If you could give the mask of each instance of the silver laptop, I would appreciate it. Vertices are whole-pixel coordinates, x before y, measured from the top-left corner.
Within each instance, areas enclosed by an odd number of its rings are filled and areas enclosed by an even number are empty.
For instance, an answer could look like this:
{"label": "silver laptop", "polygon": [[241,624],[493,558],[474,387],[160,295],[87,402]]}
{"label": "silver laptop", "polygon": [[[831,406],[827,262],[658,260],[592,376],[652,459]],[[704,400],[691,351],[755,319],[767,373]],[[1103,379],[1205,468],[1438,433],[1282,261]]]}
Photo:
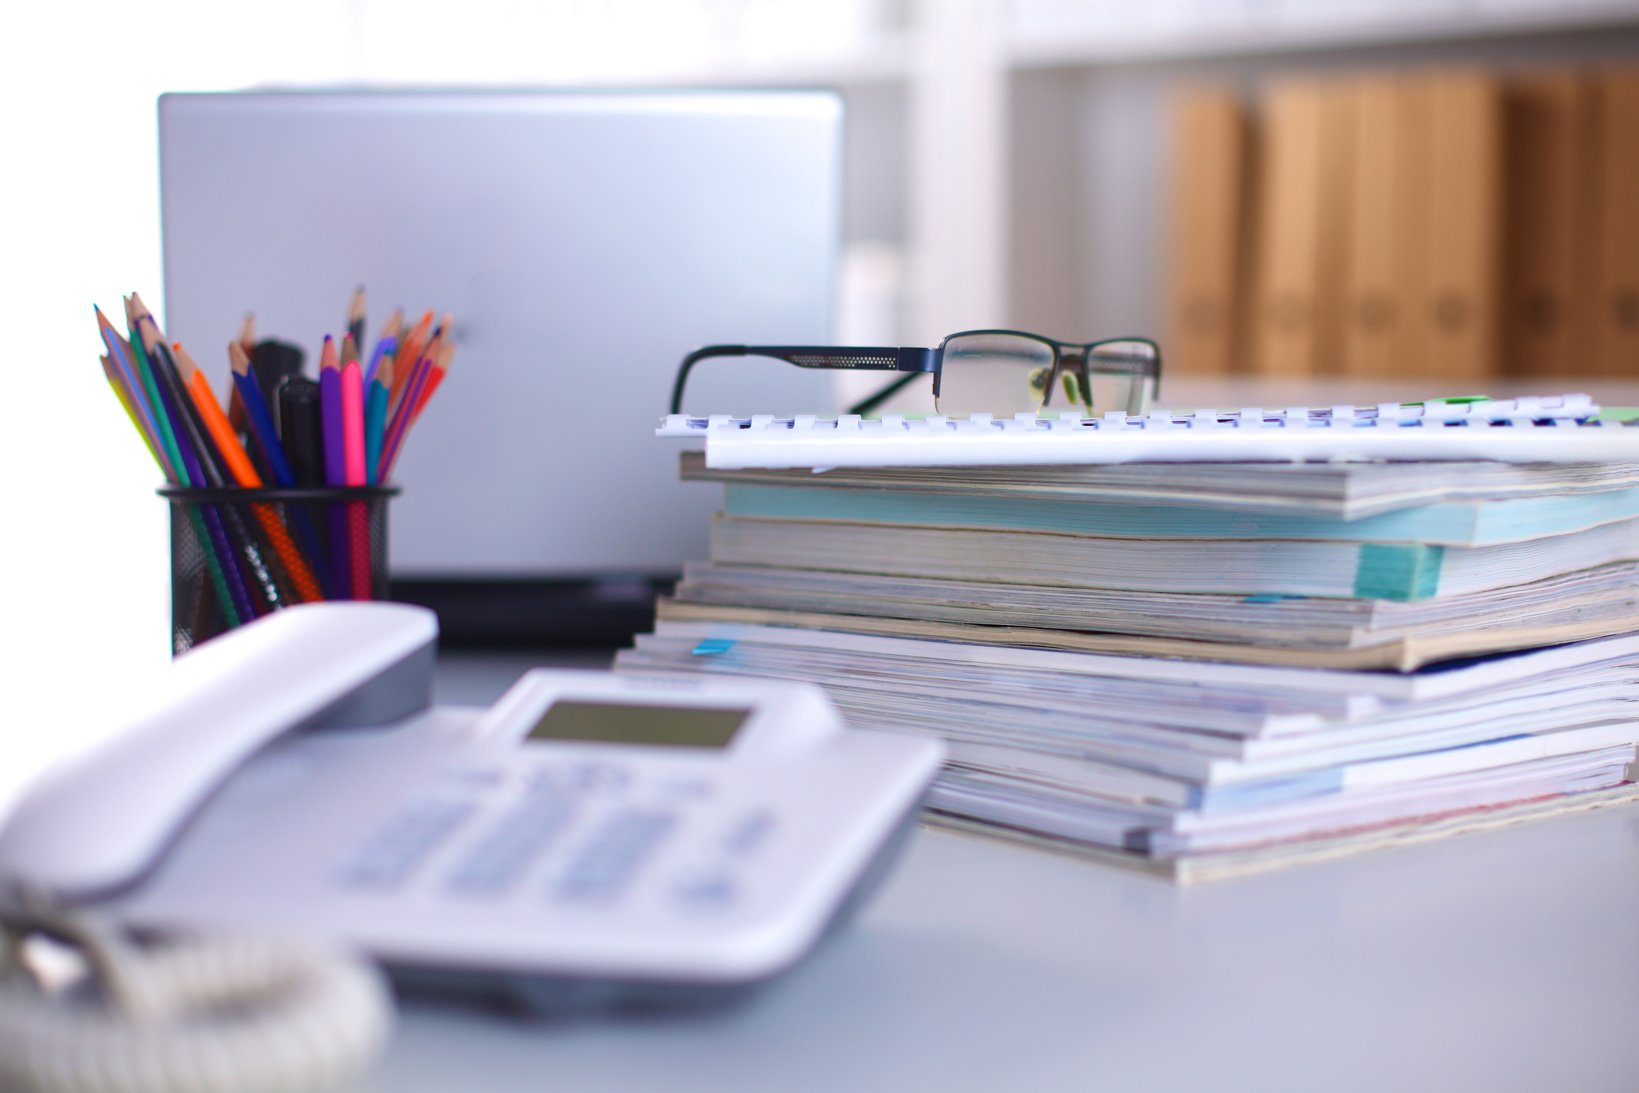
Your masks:
{"label": "silver laptop", "polygon": [[[424,310],[453,311],[456,360],[404,449],[394,476],[404,492],[390,505],[390,562],[396,588],[470,586],[490,605],[516,603],[551,612],[554,602],[506,596],[507,588],[578,587],[599,603],[611,582],[666,577],[705,553],[706,529],[719,491],[677,481],[677,448],[652,438],[681,355],[706,342],[827,343],[831,335],[840,234],[841,104],[830,92],[302,92],[167,94],[159,102],[166,326],[225,387],[225,346],[252,310],[259,335],[303,346],[313,375],[323,335],[341,336],[354,286],[366,287],[370,340],[395,306],[413,322]],[[691,412],[828,412],[832,407],[828,377],[764,360],[706,369],[689,382]]]}

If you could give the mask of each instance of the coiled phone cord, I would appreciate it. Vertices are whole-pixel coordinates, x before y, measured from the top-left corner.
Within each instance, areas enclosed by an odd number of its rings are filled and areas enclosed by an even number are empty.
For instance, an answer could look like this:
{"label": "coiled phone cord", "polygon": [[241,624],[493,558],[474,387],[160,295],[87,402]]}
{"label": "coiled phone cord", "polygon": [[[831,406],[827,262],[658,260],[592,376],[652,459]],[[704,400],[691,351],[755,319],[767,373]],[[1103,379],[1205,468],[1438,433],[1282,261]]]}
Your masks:
{"label": "coiled phone cord", "polygon": [[[0,910],[7,945],[0,959],[0,1090],[36,1093],[224,1093],[247,1090],[308,1090],[329,1088],[360,1072],[384,1047],[392,1025],[392,1001],[379,969],[357,957],[288,941],[253,937],[198,937],[154,947],[139,946],[108,925],[82,915],[32,908],[22,916],[11,906]],[[77,948],[99,990],[92,996],[55,997],[42,988],[24,951],[27,937],[41,934]]]}

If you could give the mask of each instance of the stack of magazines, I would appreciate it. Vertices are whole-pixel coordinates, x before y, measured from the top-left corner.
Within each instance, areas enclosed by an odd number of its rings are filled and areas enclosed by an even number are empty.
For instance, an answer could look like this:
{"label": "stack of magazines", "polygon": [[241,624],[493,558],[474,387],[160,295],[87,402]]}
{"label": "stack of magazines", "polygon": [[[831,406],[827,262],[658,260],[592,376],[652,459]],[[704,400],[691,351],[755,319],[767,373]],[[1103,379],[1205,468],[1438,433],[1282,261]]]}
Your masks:
{"label": "stack of magazines", "polygon": [[625,673],[732,673],[820,683],[854,723],[943,738],[951,760],[929,799],[930,819],[1134,864],[1184,880],[1204,879],[1639,799],[1632,780],[1639,715],[1639,463],[1240,463],[711,469],[699,453],[683,454],[682,477],[724,483],[724,502],[712,525],[709,559],[689,565],[673,596],[657,605],[657,626],[616,659]]}

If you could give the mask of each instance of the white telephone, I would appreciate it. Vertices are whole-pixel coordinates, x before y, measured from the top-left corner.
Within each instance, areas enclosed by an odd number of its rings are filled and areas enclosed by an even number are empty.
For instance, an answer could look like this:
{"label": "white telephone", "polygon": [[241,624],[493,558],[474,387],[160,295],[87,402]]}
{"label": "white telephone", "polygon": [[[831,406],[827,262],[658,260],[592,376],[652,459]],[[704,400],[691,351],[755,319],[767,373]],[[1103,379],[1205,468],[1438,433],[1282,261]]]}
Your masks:
{"label": "white telephone", "polygon": [[494,991],[535,1007],[696,998],[754,985],[797,963],[882,868],[937,770],[942,752],[932,741],[847,729],[820,690],[801,685],[717,678],[641,678],[594,672],[531,671],[491,710],[429,706],[437,627],[430,611],[391,603],[294,606],[206,644],[175,661],[170,701],[24,797],[0,835],[0,906],[92,907],[124,926],[159,935],[245,927],[346,943],[377,957],[404,983]]}

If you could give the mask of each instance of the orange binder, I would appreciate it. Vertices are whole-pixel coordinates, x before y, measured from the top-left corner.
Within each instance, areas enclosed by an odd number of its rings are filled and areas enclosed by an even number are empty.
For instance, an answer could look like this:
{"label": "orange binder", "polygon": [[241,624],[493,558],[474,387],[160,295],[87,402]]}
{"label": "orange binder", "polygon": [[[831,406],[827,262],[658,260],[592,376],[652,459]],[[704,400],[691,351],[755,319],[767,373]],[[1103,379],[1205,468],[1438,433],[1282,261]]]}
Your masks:
{"label": "orange binder", "polygon": [[1597,218],[1598,222],[1596,308],[1596,375],[1639,378],[1639,70],[1621,69],[1601,73],[1598,80]]}
{"label": "orange binder", "polygon": [[1238,299],[1245,269],[1247,122],[1242,102],[1229,91],[1201,89],[1183,93],[1171,106],[1170,203],[1166,315],[1168,366],[1186,374],[1226,375],[1234,370],[1242,336],[1242,305]]}
{"label": "orange binder", "polygon": [[1411,78],[1427,105],[1426,198],[1426,232],[1422,299],[1412,314],[1411,335],[1423,361],[1424,374],[1454,381],[1479,380],[1501,372],[1497,362],[1501,288],[1502,100],[1498,80],[1480,72],[1455,71]]}
{"label": "orange binder", "polygon": [[1596,206],[1594,85],[1585,74],[1567,70],[1517,77],[1506,87],[1506,239],[1503,351],[1507,372],[1517,376],[1556,376],[1580,378],[1590,375],[1596,334],[1594,220]]}
{"label": "orange binder", "polygon": [[1258,373],[1273,376],[1305,376],[1315,373],[1318,349],[1315,289],[1320,267],[1323,104],[1322,87],[1317,81],[1294,79],[1271,84],[1264,99],[1258,146],[1258,186],[1253,310],[1253,360]]}
{"label": "orange binder", "polygon": [[1319,147],[1314,300],[1315,322],[1315,357],[1311,370],[1320,375],[1340,375],[1345,373],[1344,349],[1348,319],[1347,283],[1351,218],[1355,195],[1356,117],[1354,89],[1349,81],[1333,80],[1320,86],[1320,122]]}
{"label": "orange binder", "polygon": [[1402,377],[1420,374],[1423,363],[1410,333],[1410,315],[1420,298],[1418,257],[1425,239],[1421,179],[1426,151],[1426,119],[1414,90],[1395,74],[1379,74],[1355,79],[1348,85],[1353,111],[1352,197],[1349,210],[1343,279],[1342,371],[1353,377]]}

